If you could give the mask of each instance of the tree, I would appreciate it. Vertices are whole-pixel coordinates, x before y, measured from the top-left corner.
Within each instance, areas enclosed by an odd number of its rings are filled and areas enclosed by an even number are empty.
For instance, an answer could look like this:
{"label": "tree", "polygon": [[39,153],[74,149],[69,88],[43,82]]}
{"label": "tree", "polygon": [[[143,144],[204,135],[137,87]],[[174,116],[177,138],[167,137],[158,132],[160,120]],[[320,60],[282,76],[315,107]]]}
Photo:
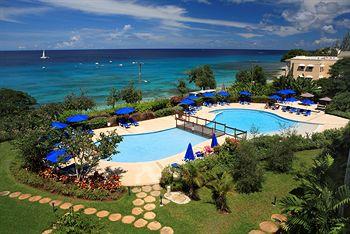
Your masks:
{"label": "tree", "polygon": [[291,50],[290,50],[282,56],[281,61],[281,62],[285,62],[288,59],[292,58],[296,56],[309,56],[310,54],[310,52],[308,51],[306,51],[302,49],[293,49]]}
{"label": "tree", "polygon": [[237,82],[246,83],[257,83],[263,85],[267,84],[266,83],[266,75],[262,67],[258,66],[253,66],[252,68],[248,70],[244,70],[240,71],[236,74],[236,78]]}
{"label": "tree", "polygon": [[66,110],[87,110],[93,108],[96,104],[90,97],[86,96],[84,92],[82,90],[79,96],[75,95],[77,94],[72,93],[66,96],[64,99],[63,105]]}
{"label": "tree", "polygon": [[214,74],[210,66],[208,65],[203,65],[205,66],[198,67],[191,70],[187,72],[189,81],[190,83],[194,82],[196,86],[202,89],[204,89],[208,88],[212,89],[216,88],[216,82]]}
{"label": "tree", "polygon": [[237,152],[234,156],[235,161],[231,170],[236,189],[239,192],[244,193],[248,193],[260,191],[262,186],[263,178],[263,171],[258,163],[257,155],[257,151],[256,147],[250,145],[246,142],[241,142],[238,148]]}
{"label": "tree", "polygon": [[121,91],[120,95],[121,99],[125,101],[127,103],[136,103],[142,100],[142,94],[141,90],[136,90],[134,87],[134,83],[132,82],[130,82],[128,86],[124,87]]}
{"label": "tree", "polygon": [[211,190],[212,194],[212,198],[216,206],[217,210],[222,213],[229,213],[231,212],[229,207],[227,203],[227,194],[230,190],[232,185],[232,178],[230,174],[228,172],[224,171],[217,172],[216,173],[214,169],[210,170],[206,176],[206,182],[205,186]]}
{"label": "tree", "polygon": [[71,156],[75,163],[75,167],[77,179],[82,179],[87,175],[95,170],[100,160],[110,160],[113,154],[118,153],[117,148],[117,144],[122,141],[122,137],[118,135],[115,131],[111,132],[107,135],[104,133],[100,133],[96,144],[91,135],[85,130],[81,128],[75,128],[67,127],[66,130],[68,137],[62,139],[61,147],[66,149],[66,154]]}
{"label": "tree", "polygon": [[327,171],[331,167],[333,160],[329,157],[320,157],[315,160],[311,173],[304,174],[297,177],[301,185],[297,188],[298,193],[290,195],[281,199],[280,203],[283,208],[283,212],[289,216],[285,226],[282,226],[290,233],[342,233],[349,221],[349,218],[342,217],[339,213],[339,210],[350,203],[350,188],[345,185],[335,188],[331,183],[331,178],[325,178]]}
{"label": "tree", "polygon": [[328,96],[334,96],[336,93],[341,92],[349,91],[350,89],[350,58],[343,58],[345,59],[338,60],[331,68],[329,72],[330,77],[329,79],[328,86],[324,87],[323,87],[326,91]]}
{"label": "tree", "polygon": [[350,32],[347,32],[344,37],[341,43],[340,48],[343,51],[349,51],[350,49]]}
{"label": "tree", "polygon": [[34,107],[37,103],[35,99],[35,98],[24,92],[20,91],[13,90],[11,89],[1,88],[0,91],[0,117],[11,115],[12,116],[20,114],[22,114],[22,112],[26,112],[30,110],[34,109]]}
{"label": "tree", "polygon": [[197,167],[194,163],[186,163],[188,164],[184,164],[181,168],[181,176],[180,183],[181,181],[183,191],[193,200],[199,200],[198,189],[201,187],[202,183],[202,179],[203,177]]}
{"label": "tree", "polygon": [[346,92],[344,92],[336,94],[333,98],[331,104],[327,106],[327,112],[338,111],[346,112],[350,112],[350,92],[348,91]]}
{"label": "tree", "polygon": [[114,88],[112,88],[109,93],[109,95],[106,99],[106,101],[107,105],[112,106],[114,109],[116,104],[120,99],[120,95],[121,96],[119,91],[118,91]]}
{"label": "tree", "polygon": [[182,96],[184,96],[184,94],[188,93],[189,89],[187,88],[186,83],[184,79],[180,79],[179,81],[178,79],[177,90],[181,95]]}
{"label": "tree", "polygon": [[289,76],[281,76],[273,79],[273,86],[275,90],[288,89],[292,89],[294,90],[299,94],[306,92],[312,93],[318,95],[322,92],[322,88],[319,87],[319,82],[314,80],[302,77],[294,78],[292,76],[288,75]]}
{"label": "tree", "polygon": [[268,156],[269,154],[268,163],[268,168],[271,170],[278,172],[288,172],[292,169],[292,165],[294,157],[294,154],[291,142],[286,138],[287,139],[283,139],[279,142],[277,142],[269,147],[269,149]]}

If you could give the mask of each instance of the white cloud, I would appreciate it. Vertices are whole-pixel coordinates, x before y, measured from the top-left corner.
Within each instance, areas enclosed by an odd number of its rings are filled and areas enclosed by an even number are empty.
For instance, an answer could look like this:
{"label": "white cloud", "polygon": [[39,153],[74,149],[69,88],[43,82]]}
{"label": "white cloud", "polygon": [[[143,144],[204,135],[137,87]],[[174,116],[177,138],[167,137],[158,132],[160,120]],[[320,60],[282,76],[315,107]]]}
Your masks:
{"label": "white cloud", "polygon": [[336,42],[339,39],[333,38],[321,37],[323,38],[318,39],[313,42],[316,45],[330,45]]}
{"label": "white cloud", "polygon": [[157,35],[152,33],[144,32],[137,32],[139,33],[134,33],[134,34],[138,39],[150,41],[161,41],[165,39],[165,37],[161,35]]}
{"label": "white cloud", "polygon": [[128,31],[132,29],[132,26],[129,24],[126,25],[125,24],[122,30],[124,31]]}
{"label": "white cloud", "polygon": [[350,29],[350,19],[345,19],[347,18],[334,22],[337,23],[335,24],[341,27],[343,27],[349,29]]}
{"label": "white cloud", "polygon": [[77,42],[79,42],[81,38],[80,35],[76,35],[72,36],[69,40],[60,42],[55,45],[55,48],[61,49],[62,48],[71,48],[76,46]]}
{"label": "white cloud", "polygon": [[249,33],[240,33],[236,34],[238,35],[245,38],[251,38],[263,36],[264,35],[259,34]]}
{"label": "white cloud", "polygon": [[336,31],[333,26],[334,25],[324,25],[322,28],[322,30],[326,33],[332,34],[337,32]]}
{"label": "white cloud", "polygon": [[212,3],[208,0],[183,0],[183,2],[195,2],[203,4],[209,5]]}
{"label": "white cloud", "polygon": [[33,14],[40,14],[46,12],[50,10],[50,8],[46,7],[28,7],[24,8],[10,7],[0,7],[0,21],[13,22],[17,22],[15,23],[21,22],[16,19],[16,18],[24,15]]}

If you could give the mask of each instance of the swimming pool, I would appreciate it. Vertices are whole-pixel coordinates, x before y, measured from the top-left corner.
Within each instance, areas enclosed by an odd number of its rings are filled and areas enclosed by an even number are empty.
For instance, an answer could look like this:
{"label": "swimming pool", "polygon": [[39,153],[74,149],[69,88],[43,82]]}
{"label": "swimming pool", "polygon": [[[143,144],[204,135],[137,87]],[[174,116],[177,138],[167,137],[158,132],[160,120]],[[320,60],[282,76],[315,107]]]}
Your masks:
{"label": "swimming pool", "polygon": [[215,121],[226,124],[227,126],[250,132],[254,129],[259,133],[267,133],[280,131],[283,129],[293,128],[298,126],[299,122],[286,119],[274,114],[263,111],[256,110],[240,109],[226,109],[222,110],[216,110],[211,113],[216,113]]}
{"label": "swimming pool", "polygon": [[111,161],[118,162],[144,162],[157,160],[172,156],[181,152],[186,151],[188,145],[190,142],[193,146],[204,141],[208,140],[208,139],[198,135],[185,131],[175,128],[165,130],[156,132],[140,134],[123,135],[123,140],[118,146],[119,154],[113,155]]}

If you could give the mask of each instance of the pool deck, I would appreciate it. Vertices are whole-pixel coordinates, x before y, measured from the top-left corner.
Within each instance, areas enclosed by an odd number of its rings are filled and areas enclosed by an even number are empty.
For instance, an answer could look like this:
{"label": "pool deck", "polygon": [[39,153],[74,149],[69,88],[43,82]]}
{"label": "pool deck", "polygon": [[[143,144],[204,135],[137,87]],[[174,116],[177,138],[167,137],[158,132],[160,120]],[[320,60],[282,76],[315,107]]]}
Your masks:
{"label": "pool deck", "polygon": [[[202,118],[213,119],[216,115],[210,111],[216,110],[234,108],[257,110],[261,110],[275,114],[281,117],[296,121],[315,124],[315,125],[306,124],[296,130],[298,134],[306,135],[315,132],[321,132],[327,129],[331,129],[344,127],[348,122],[350,120],[327,114],[323,112],[312,112],[311,116],[306,117],[302,115],[293,114],[280,110],[264,110],[265,104],[255,103],[248,105],[243,105],[236,103],[231,103],[230,105],[211,107],[212,108],[204,107],[195,115]],[[99,167],[101,170],[107,167],[116,168],[121,168],[126,171],[121,179],[123,186],[135,186],[155,184],[159,183],[162,171],[165,167],[174,162],[183,163],[184,152],[159,160],[148,162],[129,163],[115,162],[101,160]],[[140,126],[127,129],[120,127],[111,127],[98,129],[94,130],[96,137],[102,132],[107,132],[115,130],[120,135],[135,134],[159,131],[175,127],[175,120],[174,116],[167,116],[169,117],[164,117],[140,122]],[[195,152],[202,149],[211,143],[210,138],[208,140],[192,147]],[[226,137],[225,135],[218,138],[219,145],[223,143]],[[295,104],[291,106],[306,108]],[[314,110],[315,106],[311,107],[308,107],[308,109]],[[184,146],[184,151],[186,150],[187,146]]]}

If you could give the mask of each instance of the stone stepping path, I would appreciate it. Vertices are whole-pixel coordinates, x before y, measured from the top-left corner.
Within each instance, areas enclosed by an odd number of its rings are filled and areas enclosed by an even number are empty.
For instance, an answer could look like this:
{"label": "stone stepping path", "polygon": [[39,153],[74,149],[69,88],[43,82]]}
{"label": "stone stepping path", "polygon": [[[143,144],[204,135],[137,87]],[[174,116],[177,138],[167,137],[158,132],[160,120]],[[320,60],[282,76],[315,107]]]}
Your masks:
{"label": "stone stepping path", "polygon": [[153,212],[149,211],[150,212],[146,212],[144,215],[144,219],[151,220],[155,218],[156,216],[157,215]]}
{"label": "stone stepping path", "polygon": [[108,219],[113,222],[120,220],[122,217],[122,215],[118,213],[114,213],[114,214],[109,215]]}
{"label": "stone stepping path", "polygon": [[272,214],[271,217],[271,219],[275,221],[275,220],[282,223],[282,222],[286,222],[287,221],[287,217],[285,215],[281,214]]}
{"label": "stone stepping path", "polygon": [[[28,199],[29,202],[37,202],[41,204],[46,204],[48,203],[52,206],[58,207],[63,210],[67,210],[71,208],[76,212],[82,209],[84,214],[89,215],[96,214],[97,217],[101,218],[108,217],[108,221],[115,222],[121,220],[122,223],[127,224],[132,224],[136,228],[143,228],[147,226],[148,230],[155,231],[160,230],[160,234],[173,234],[174,230],[170,227],[164,227],[157,221],[153,221],[149,222],[148,220],[154,220],[157,216],[155,212],[152,211],[156,209],[156,197],[159,197],[161,194],[161,189],[162,189],[160,185],[147,185],[145,186],[132,188],[131,191],[136,195],[137,199],[133,200],[134,207],[131,212],[132,215],[128,215],[124,216],[119,213],[110,214],[110,212],[106,210],[99,211],[95,208],[91,207],[87,208],[83,205],[79,204],[75,205],[69,202],[64,202],[63,204],[61,200],[53,200],[49,197],[44,197],[37,195],[33,196],[30,194],[23,194],[20,192],[1,191],[0,196],[8,196],[11,198],[18,198],[19,200],[23,200]],[[42,232],[47,234],[52,232],[52,229],[49,229]],[[166,199],[163,199],[163,204],[168,204],[170,201]],[[135,216],[140,216],[143,212],[143,218],[138,218],[137,221]]]}
{"label": "stone stepping path", "polygon": [[161,224],[157,221],[152,221],[154,222],[150,222],[147,226],[148,229],[152,231],[156,231],[160,229],[161,228]]}
{"label": "stone stepping path", "polygon": [[23,200],[27,199],[31,197],[31,194],[21,194],[18,198],[19,200]]}
{"label": "stone stepping path", "polygon": [[278,231],[279,227],[274,222],[270,221],[264,221],[259,224],[259,228],[264,232],[271,233],[276,233]]}
{"label": "stone stepping path", "polygon": [[66,210],[72,207],[74,205],[72,203],[66,202],[64,203],[60,206],[61,209]]}
{"label": "stone stepping path", "polygon": [[42,234],[51,234],[53,230],[51,229],[50,229],[43,231]]}
{"label": "stone stepping path", "polygon": [[102,218],[106,217],[111,213],[107,212],[109,211],[103,210],[96,213],[96,215],[97,217]]}
{"label": "stone stepping path", "polygon": [[127,215],[126,217],[125,215],[122,219],[122,222],[126,224],[130,224],[134,222],[135,218],[135,217],[131,215]]}
{"label": "stone stepping path", "polygon": [[281,214],[272,214],[271,216],[271,220],[273,221],[265,221],[260,223],[259,226],[260,229],[258,230],[252,230],[248,233],[251,234],[256,234],[273,233],[277,233],[281,226],[285,225],[286,220],[287,222],[287,218],[285,215]]}
{"label": "stone stepping path", "polygon": [[252,230],[247,234],[266,234],[266,232],[259,230]]}
{"label": "stone stepping path", "polygon": [[141,218],[137,220],[134,222],[134,227],[139,228],[145,227],[146,226],[148,222],[145,220]]}
{"label": "stone stepping path", "polygon": [[34,202],[39,201],[42,197],[37,195],[35,196],[33,196],[28,199],[29,202]]}

